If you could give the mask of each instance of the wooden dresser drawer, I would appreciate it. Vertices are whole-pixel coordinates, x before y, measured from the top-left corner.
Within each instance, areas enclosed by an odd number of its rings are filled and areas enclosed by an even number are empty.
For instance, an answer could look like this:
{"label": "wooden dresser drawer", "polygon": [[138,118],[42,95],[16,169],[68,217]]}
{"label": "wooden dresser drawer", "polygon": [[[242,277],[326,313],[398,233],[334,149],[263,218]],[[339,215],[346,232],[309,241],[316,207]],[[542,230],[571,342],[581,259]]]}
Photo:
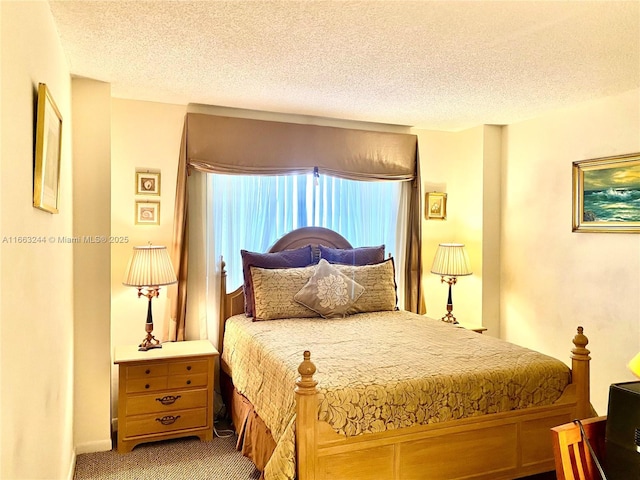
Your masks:
{"label": "wooden dresser drawer", "polygon": [[159,412],[164,412],[173,411],[177,409],[188,409],[207,406],[208,394],[208,389],[199,389],[197,390],[175,391],[144,395],[138,395],[132,396],[127,400],[126,407],[126,415],[136,415]]}
{"label": "wooden dresser drawer", "polygon": [[168,377],[168,388],[179,388],[198,387],[207,386],[209,377],[207,373],[198,373],[200,374],[178,375]]}
{"label": "wooden dresser drawer", "polygon": [[151,415],[143,415],[126,417],[126,426],[125,430],[127,436],[134,436],[164,433],[179,430],[202,427],[207,425],[207,408],[199,408],[188,410],[179,410],[168,413],[159,413]]}
{"label": "wooden dresser drawer", "polygon": [[161,377],[142,378],[134,379],[128,379],[126,382],[126,393],[150,392],[164,390],[167,388],[168,382],[168,376],[163,376]]}
{"label": "wooden dresser drawer", "polygon": [[166,376],[169,372],[169,365],[166,363],[149,363],[151,364],[135,365],[125,367],[125,374],[127,379],[145,378],[162,376]]}
{"label": "wooden dresser drawer", "polygon": [[208,364],[207,360],[194,360],[192,361],[187,361],[172,363],[169,366],[169,375],[182,375],[200,373],[208,373]]}

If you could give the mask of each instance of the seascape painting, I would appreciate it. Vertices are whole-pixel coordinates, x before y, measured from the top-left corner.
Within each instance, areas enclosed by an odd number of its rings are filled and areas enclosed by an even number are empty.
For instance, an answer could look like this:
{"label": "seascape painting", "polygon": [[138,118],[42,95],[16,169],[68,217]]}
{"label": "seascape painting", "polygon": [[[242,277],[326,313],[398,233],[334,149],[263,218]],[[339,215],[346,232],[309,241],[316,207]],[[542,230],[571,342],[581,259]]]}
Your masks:
{"label": "seascape painting", "polygon": [[574,194],[573,231],[596,232],[600,231],[630,233],[640,232],[640,153],[618,157],[612,157],[574,162],[573,166]]}
{"label": "seascape painting", "polygon": [[640,165],[635,165],[630,167],[610,168],[584,172],[584,202],[583,221],[604,221],[627,222],[640,221]]}

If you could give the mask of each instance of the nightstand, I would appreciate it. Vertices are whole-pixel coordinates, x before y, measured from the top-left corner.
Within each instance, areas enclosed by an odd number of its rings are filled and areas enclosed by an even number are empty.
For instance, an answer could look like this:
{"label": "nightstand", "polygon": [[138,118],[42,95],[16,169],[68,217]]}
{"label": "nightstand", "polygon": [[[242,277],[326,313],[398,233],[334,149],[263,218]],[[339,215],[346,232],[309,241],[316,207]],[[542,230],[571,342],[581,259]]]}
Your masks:
{"label": "nightstand", "polygon": [[208,340],[163,343],[161,348],[140,352],[137,346],[115,347],[114,363],[119,365],[118,422],[117,448],[119,453],[127,453],[141,443],[195,435],[205,442],[213,439],[214,362],[218,352]]}

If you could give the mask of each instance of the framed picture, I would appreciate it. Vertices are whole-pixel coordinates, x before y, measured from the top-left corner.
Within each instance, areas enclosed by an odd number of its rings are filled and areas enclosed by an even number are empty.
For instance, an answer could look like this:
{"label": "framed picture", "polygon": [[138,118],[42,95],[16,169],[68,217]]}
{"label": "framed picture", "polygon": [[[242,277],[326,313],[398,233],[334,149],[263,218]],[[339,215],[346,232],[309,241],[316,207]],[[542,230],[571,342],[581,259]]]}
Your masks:
{"label": "framed picture", "polygon": [[580,161],[573,162],[573,232],[601,232],[634,233],[640,232],[640,153]]}
{"label": "framed picture", "polygon": [[136,172],[136,195],[160,195],[160,189],[161,185],[160,178],[160,172]]}
{"label": "framed picture", "polygon": [[33,201],[33,206],[51,213],[59,213],[59,193],[62,129],[62,117],[46,85],[41,82],[38,86],[36,124],[36,143],[34,164]]}
{"label": "framed picture", "polygon": [[446,206],[447,194],[445,193],[432,192],[427,194],[425,206],[425,217],[428,219],[438,219],[442,220],[446,219]]}
{"label": "framed picture", "polygon": [[156,201],[135,201],[135,225],[160,225],[160,202]]}

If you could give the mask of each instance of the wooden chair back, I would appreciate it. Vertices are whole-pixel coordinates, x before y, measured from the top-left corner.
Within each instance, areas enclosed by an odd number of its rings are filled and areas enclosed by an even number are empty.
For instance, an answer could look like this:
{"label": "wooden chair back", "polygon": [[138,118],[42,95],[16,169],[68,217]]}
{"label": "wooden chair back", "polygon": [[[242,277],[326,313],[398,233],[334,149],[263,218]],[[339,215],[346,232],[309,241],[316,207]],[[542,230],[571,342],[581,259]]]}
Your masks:
{"label": "wooden chair back", "polygon": [[[552,428],[552,439],[556,469],[557,480],[601,480],[601,476],[595,463],[583,438],[578,424],[573,422]],[[582,421],[584,432],[599,461],[603,465],[605,452],[604,448],[605,444],[606,417],[597,417],[583,420]]]}

